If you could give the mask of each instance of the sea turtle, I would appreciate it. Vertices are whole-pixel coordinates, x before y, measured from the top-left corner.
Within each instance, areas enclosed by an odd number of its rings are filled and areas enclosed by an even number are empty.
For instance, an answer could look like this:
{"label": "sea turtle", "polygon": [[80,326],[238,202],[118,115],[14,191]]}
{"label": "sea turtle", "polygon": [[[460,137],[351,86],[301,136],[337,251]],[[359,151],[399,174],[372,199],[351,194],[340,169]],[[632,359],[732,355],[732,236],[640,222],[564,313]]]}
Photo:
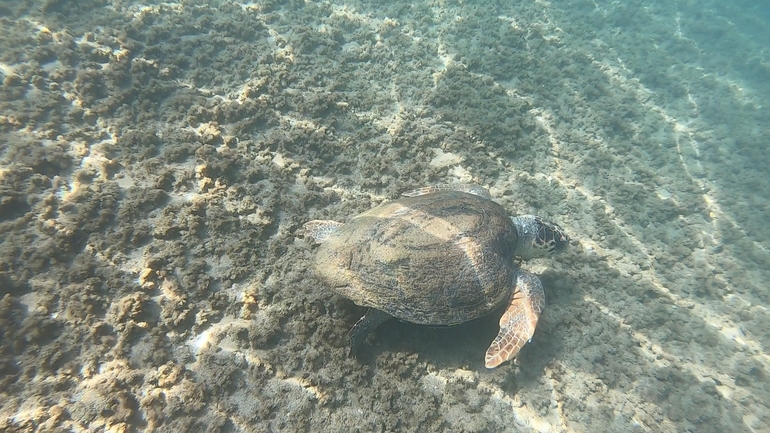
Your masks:
{"label": "sea turtle", "polygon": [[500,331],[486,352],[485,367],[493,368],[514,357],[531,338],[544,305],[544,294],[541,282],[536,276],[519,268],[516,260],[548,256],[566,249],[570,239],[558,225],[533,215],[509,217],[504,208],[492,200],[487,190],[477,185],[462,184],[451,186],[435,186],[418,189],[354,217],[346,223],[315,220],[304,224],[305,235],[320,244],[315,257],[315,275],[340,295],[369,309],[349,332],[350,348],[353,353],[372,330],[392,317],[408,322],[426,325],[454,325],[481,317],[503,305],[507,307],[499,322]]}

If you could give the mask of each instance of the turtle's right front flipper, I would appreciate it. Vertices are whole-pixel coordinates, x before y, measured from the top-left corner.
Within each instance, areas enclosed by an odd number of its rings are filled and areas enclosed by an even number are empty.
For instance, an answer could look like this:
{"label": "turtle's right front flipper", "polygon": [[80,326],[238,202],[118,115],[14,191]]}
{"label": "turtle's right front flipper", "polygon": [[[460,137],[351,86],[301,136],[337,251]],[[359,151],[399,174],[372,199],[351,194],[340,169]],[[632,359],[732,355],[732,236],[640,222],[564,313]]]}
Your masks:
{"label": "turtle's right front flipper", "polygon": [[498,334],[487,350],[485,357],[485,366],[491,369],[515,357],[523,346],[532,338],[540,315],[545,305],[545,299],[542,284],[537,276],[518,269],[516,276],[516,284],[509,304],[499,322],[500,329]]}

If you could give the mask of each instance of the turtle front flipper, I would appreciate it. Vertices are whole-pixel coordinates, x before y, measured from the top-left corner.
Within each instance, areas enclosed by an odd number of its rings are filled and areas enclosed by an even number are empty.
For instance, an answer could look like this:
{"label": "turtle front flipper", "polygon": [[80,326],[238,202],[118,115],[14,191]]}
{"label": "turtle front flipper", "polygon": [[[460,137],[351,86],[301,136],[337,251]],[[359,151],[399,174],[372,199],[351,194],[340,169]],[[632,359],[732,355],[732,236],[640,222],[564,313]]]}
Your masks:
{"label": "turtle front flipper", "polygon": [[487,189],[480,185],[469,183],[458,183],[456,184],[443,184],[424,187],[402,193],[402,197],[416,197],[443,191],[458,191],[473,194],[486,199],[491,199],[491,195]]}
{"label": "turtle front flipper", "polygon": [[331,220],[312,220],[305,223],[303,226],[304,235],[312,239],[316,243],[321,243],[327,240],[332,235],[338,231],[340,227],[345,224]]}
{"label": "turtle front flipper", "polygon": [[485,360],[485,366],[490,369],[494,368],[516,356],[520,350],[533,336],[540,314],[544,307],[545,303],[543,287],[537,276],[518,269],[516,277],[516,285],[509,304],[499,322],[500,328],[499,333],[486,351]]}
{"label": "turtle front flipper", "polygon": [[349,340],[349,355],[355,355],[371,331],[372,331],[388,320],[392,317],[385,312],[371,308],[369,308],[365,314],[361,317],[351,329],[348,334]]}

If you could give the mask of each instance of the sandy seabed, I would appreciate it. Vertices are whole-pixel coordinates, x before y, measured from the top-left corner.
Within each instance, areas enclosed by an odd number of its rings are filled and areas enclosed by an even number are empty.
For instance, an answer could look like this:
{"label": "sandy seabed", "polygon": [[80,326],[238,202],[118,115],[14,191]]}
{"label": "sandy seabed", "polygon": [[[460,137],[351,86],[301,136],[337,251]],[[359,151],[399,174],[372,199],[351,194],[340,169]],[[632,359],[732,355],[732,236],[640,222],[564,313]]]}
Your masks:
{"label": "sandy seabed", "polygon": [[[770,13],[751,2],[694,1],[290,1],[145,3],[115,0],[0,0],[0,431],[343,432],[770,432],[770,208],[770,51]],[[296,232],[307,219],[345,219],[417,186],[460,181],[484,184],[510,213],[537,213],[558,221],[577,242],[568,252],[552,260],[525,264],[544,280],[548,304],[534,338],[515,361],[488,372],[483,365],[483,352],[498,330],[496,315],[444,330],[391,321],[375,332],[360,359],[346,357],[346,333],[364,310],[317,284],[308,266],[314,251]]]}

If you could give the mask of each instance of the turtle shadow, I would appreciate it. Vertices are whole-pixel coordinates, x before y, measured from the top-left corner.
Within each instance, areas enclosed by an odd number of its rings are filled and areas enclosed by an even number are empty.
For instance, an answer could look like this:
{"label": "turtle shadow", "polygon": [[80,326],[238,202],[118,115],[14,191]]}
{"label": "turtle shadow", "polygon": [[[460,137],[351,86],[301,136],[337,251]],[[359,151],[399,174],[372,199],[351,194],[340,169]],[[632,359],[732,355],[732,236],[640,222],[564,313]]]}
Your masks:
{"label": "turtle shadow", "polygon": [[356,353],[356,358],[363,364],[374,364],[377,357],[387,353],[401,353],[417,354],[420,358],[442,368],[483,368],[483,358],[487,347],[497,333],[497,321],[499,317],[495,312],[484,317],[453,326],[433,326],[419,325],[392,319],[378,327],[369,337],[366,344]]}

